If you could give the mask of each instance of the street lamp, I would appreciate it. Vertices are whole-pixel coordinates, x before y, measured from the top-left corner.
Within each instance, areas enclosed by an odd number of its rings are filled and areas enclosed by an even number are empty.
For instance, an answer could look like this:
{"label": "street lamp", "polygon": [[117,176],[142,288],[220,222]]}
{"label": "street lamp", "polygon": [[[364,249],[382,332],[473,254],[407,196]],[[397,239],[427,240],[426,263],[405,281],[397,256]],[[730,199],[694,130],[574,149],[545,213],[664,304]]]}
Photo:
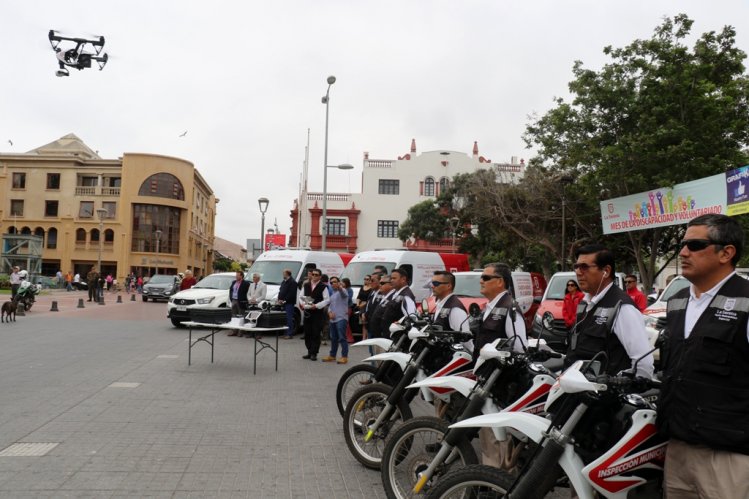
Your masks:
{"label": "street lamp", "polygon": [[156,229],[154,233],[156,240],[156,267],[155,265],[156,270],[155,274],[158,274],[158,256],[160,252],[160,240],[162,235],[162,231],[160,229]]}
{"label": "street lamp", "polygon": [[265,251],[265,243],[264,245],[265,237],[265,230],[264,226],[265,220],[265,214],[267,210],[269,204],[269,200],[264,197],[258,199],[258,203],[259,209],[261,213],[261,253]]}
{"label": "street lamp", "polygon": [[566,244],[565,240],[566,232],[566,217],[565,213],[566,205],[566,186],[574,182],[574,178],[566,173],[559,178],[562,188],[562,213],[561,211],[562,221],[561,246],[561,270],[566,271]]}
{"label": "street lamp", "polygon": [[106,209],[101,208],[96,210],[99,220],[99,237],[98,260],[98,265],[97,267],[99,275],[99,282],[95,283],[97,291],[98,304],[103,304],[103,291],[100,284],[102,281],[102,268],[101,257],[102,253],[103,233],[103,221],[108,212]]}

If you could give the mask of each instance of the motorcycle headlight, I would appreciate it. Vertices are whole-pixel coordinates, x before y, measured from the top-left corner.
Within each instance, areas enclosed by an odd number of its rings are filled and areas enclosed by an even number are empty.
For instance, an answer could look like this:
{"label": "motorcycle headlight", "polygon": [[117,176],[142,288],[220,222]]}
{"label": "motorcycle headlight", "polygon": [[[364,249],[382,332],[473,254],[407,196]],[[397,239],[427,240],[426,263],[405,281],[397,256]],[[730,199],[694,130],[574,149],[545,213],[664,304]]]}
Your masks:
{"label": "motorcycle headlight", "polygon": [[203,305],[204,304],[209,304],[216,298],[214,297],[211,297],[207,298],[201,298],[196,300],[196,303],[199,304]]}
{"label": "motorcycle headlight", "polygon": [[534,316],[534,320],[533,320],[535,324],[542,325],[542,319],[540,315],[539,314],[535,314]]}
{"label": "motorcycle headlight", "polygon": [[544,327],[549,330],[553,330],[554,319],[553,314],[549,311],[548,311],[543,314],[542,321]]}

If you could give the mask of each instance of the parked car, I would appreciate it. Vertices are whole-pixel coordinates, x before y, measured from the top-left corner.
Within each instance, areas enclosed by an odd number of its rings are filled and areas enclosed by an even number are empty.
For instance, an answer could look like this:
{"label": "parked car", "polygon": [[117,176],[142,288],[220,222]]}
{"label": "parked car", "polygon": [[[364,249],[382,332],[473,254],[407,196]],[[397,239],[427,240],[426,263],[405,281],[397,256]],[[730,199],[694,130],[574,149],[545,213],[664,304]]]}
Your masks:
{"label": "parked car", "polygon": [[191,288],[177,293],[170,297],[167,304],[167,315],[174,326],[180,326],[182,322],[191,321],[191,314],[196,310],[214,309],[231,307],[229,289],[236,276],[235,272],[225,272],[208,275]]}
{"label": "parked car", "polygon": [[163,300],[168,301],[169,297],[173,295],[179,291],[181,281],[179,277],[174,275],[154,274],[143,287],[142,294],[142,299],[145,303],[150,299],[154,301]]}

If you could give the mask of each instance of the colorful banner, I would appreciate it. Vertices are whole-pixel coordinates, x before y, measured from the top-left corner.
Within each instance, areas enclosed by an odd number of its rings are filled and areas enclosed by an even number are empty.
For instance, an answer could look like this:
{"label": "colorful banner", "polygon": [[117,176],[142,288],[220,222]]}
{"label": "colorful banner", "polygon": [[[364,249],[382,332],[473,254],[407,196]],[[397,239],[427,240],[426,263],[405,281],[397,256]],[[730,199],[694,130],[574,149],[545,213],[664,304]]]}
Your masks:
{"label": "colorful banner", "polygon": [[286,234],[266,234],[265,239],[265,246],[264,250],[269,251],[273,249],[282,248],[286,246]]}
{"label": "colorful banner", "polygon": [[727,208],[726,213],[730,216],[743,214],[749,212],[749,189],[747,184],[749,184],[749,165],[736,169],[726,173]]}
{"label": "colorful banner", "polygon": [[[742,169],[676,185],[672,188],[662,188],[600,202],[603,230],[604,234],[610,234],[686,223],[693,218],[706,213],[727,213],[727,180],[732,173]],[[740,200],[735,207],[749,211],[749,197]],[[744,190],[743,177],[737,180]],[[739,190],[738,183],[735,189]]]}

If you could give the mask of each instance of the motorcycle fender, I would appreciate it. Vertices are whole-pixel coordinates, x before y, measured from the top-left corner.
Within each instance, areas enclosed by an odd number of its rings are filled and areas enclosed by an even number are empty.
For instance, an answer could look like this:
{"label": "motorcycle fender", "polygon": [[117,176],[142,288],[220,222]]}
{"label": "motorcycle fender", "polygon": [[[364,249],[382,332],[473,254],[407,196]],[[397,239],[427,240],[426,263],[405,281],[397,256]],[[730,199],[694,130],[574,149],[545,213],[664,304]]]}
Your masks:
{"label": "motorcycle fender", "polygon": [[411,358],[411,355],[406,353],[400,352],[384,352],[369,357],[364,359],[363,358],[363,362],[378,361],[393,361],[397,363],[404,371],[407,366]]}
{"label": "motorcycle fender", "polygon": [[375,346],[381,348],[385,350],[389,350],[392,345],[392,341],[386,338],[372,338],[357,342],[351,345],[352,347],[359,346]]}
{"label": "motorcycle fender", "polygon": [[472,380],[462,376],[443,376],[445,377],[429,378],[411,384],[406,388],[423,388],[440,387],[449,388],[458,392],[467,397],[478,381]]}
{"label": "motorcycle fender", "polygon": [[451,425],[450,428],[478,427],[505,428],[512,428],[519,431],[537,443],[543,438],[543,434],[548,428],[550,424],[550,420],[532,414],[516,412],[508,413],[501,412],[494,414],[487,414],[467,419]]}

